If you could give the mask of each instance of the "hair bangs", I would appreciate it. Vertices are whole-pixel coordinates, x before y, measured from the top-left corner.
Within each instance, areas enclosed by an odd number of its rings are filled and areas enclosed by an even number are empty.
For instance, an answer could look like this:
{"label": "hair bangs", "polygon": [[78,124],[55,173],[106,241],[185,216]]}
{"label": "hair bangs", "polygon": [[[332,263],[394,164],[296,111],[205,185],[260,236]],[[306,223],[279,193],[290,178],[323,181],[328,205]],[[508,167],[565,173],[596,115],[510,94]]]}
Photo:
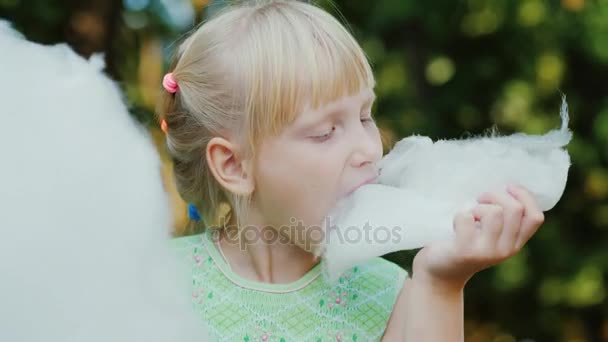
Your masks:
{"label": "hair bangs", "polygon": [[320,9],[305,5],[298,11],[281,11],[281,6],[275,6],[249,20],[258,21],[248,33],[246,53],[241,56],[243,70],[251,70],[255,72],[244,76],[243,82],[250,85],[247,91],[247,104],[249,114],[248,127],[251,149],[265,136],[279,134],[282,129],[291,122],[305,109],[314,109],[345,96],[351,95],[365,88],[372,88],[376,85],[373,73],[364,52],[352,36],[334,17]]}

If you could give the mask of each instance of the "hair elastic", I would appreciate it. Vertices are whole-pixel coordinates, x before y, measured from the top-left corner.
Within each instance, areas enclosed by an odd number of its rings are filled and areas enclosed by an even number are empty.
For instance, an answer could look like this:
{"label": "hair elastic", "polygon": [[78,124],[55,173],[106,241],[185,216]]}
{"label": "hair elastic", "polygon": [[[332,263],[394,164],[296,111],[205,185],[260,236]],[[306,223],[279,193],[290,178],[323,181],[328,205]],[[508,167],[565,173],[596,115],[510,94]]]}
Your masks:
{"label": "hair elastic", "polygon": [[173,74],[174,73],[167,73],[163,78],[162,86],[163,84],[163,86],[166,91],[173,94],[177,92],[179,88],[176,80]]}
{"label": "hair elastic", "polygon": [[189,203],[188,206],[188,214],[190,219],[194,221],[200,221],[201,218],[197,208],[196,207],[193,203]]}

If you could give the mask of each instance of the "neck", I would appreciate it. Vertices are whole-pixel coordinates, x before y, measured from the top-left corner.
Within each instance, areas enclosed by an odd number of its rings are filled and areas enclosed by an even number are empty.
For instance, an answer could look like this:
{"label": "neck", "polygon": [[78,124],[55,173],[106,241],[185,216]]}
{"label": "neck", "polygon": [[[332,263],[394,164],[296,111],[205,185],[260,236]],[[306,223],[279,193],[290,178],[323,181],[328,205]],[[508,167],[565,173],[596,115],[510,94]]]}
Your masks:
{"label": "neck", "polygon": [[320,261],[313,253],[306,251],[292,242],[287,236],[279,236],[277,230],[254,220],[250,220],[239,232],[236,225],[231,223],[222,229],[219,242],[219,247],[232,271],[244,278],[258,282],[278,284],[287,284],[298,280],[314,267]]}

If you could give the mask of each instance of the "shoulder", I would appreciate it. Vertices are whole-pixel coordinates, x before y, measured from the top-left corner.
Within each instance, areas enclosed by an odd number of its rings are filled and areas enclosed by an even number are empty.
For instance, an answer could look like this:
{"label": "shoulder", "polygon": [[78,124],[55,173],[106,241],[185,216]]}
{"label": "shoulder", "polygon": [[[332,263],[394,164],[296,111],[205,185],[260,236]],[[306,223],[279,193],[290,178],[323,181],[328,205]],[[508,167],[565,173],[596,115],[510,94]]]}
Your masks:
{"label": "shoulder", "polygon": [[379,269],[386,270],[402,275],[407,274],[407,271],[397,264],[382,257],[377,257],[370,259],[366,264],[365,262],[362,266],[375,268]]}
{"label": "shoulder", "polygon": [[395,300],[393,310],[390,316],[384,333],[382,337],[382,341],[404,340],[404,335],[403,326],[406,319],[406,306],[407,298],[410,286],[410,283],[406,284],[404,278],[403,284],[400,289]]}
{"label": "shoulder", "polygon": [[176,237],[169,240],[169,247],[173,250],[184,250],[192,248],[201,245],[203,236],[202,234],[195,234],[197,235],[192,235]]}
{"label": "shoulder", "polygon": [[358,269],[367,276],[359,278],[359,279],[366,282],[373,281],[390,287],[399,292],[404,282],[408,275],[408,272],[400,266],[393,262],[381,257],[376,257],[360,265],[356,266],[352,270]]}
{"label": "shoulder", "polygon": [[[350,307],[345,314],[350,323],[363,329],[362,336],[366,336],[366,340],[379,341],[384,333],[389,320],[407,276],[407,272],[397,264],[380,257],[376,257],[350,268],[342,274],[338,280],[338,286],[342,291],[335,291],[339,296],[340,292],[343,296],[340,300],[341,305]],[[342,303],[345,298],[347,303]]]}
{"label": "shoulder", "polygon": [[176,237],[170,239],[169,242],[170,247],[174,249],[186,248],[191,247],[197,244],[200,244],[203,235],[202,234],[191,235]]}
{"label": "shoulder", "polygon": [[400,293],[408,274],[406,270],[394,263],[381,257],[377,257],[353,267],[343,274],[341,278],[346,278],[350,286],[365,296],[372,297],[385,308],[390,311],[393,307]]}
{"label": "shoulder", "polygon": [[203,247],[203,233],[200,234],[184,236],[173,238],[168,241],[169,247],[173,254],[177,257],[181,259],[191,259],[196,256],[202,256],[202,254],[206,254],[206,250]]}

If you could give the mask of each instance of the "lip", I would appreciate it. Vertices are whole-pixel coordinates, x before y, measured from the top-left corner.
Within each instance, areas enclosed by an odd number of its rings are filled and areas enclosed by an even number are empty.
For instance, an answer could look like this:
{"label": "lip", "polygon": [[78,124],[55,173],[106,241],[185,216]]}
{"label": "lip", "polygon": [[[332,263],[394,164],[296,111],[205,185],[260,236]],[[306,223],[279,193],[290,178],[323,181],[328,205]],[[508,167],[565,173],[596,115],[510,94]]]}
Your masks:
{"label": "lip", "polygon": [[350,195],[362,186],[373,183],[374,182],[378,179],[378,177],[377,175],[361,183],[345,194],[343,197],[346,197]]}

